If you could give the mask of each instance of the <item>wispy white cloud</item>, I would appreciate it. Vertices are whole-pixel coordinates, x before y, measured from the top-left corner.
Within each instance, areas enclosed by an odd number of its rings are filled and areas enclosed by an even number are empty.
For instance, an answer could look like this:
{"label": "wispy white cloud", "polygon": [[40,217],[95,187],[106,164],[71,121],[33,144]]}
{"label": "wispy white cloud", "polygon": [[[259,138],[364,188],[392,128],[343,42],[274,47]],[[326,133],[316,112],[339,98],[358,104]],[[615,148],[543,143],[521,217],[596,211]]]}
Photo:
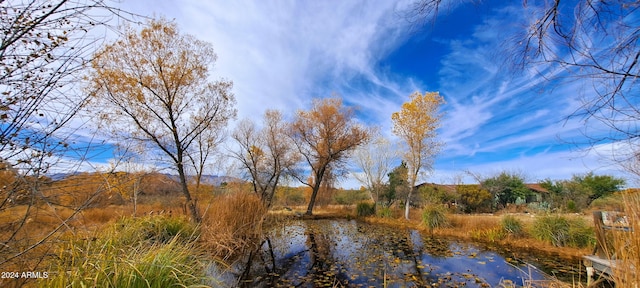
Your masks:
{"label": "wispy white cloud", "polygon": [[445,113],[440,134],[446,146],[436,165],[436,173],[431,179],[459,174],[461,170],[486,171],[518,169],[530,171],[534,178],[558,178],[598,168],[595,158],[580,159],[580,154],[570,150],[568,143],[580,137],[584,123],[579,119],[565,119],[581,105],[578,93],[582,84],[578,81],[560,86],[547,85],[548,80],[564,72],[557,67],[542,65],[521,73],[511,73],[502,47],[514,40],[509,36],[530,24],[526,8],[518,4],[491,11],[470,35],[450,39],[442,38],[437,41],[447,46],[448,52],[439,61],[440,67],[432,83],[426,83],[424,75],[399,75],[391,68],[381,67],[381,61],[416,33],[397,13],[411,3],[387,1],[372,5],[364,1],[205,1],[187,0],[181,1],[123,1],[124,9],[144,14],[174,18],[183,31],[213,44],[219,58],[211,76],[233,79],[240,118],[251,118],[258,121],[265,109],[279,109],[290,116],[296,109],[307,108],[313,97],[330,97],[334,92],[343,97],[346,103],[358,106],[358,116],[362,122],[381,126],[383,133],[391,137],[391,113],[397,110],[413,91],[438,90],[446,98]]}
{"label": "wispy white cloud", "polygon": [[[355,77],[362,79],[371,85],[389,91],[393,94],[407,94],[406,85],[389,80],[384,74],[374,70],[378,59],[397,45],[407,35],[399,29],[408,24],[398,20],[394,13],[398,4],[387,2],[370,5],[357,1],[334,2],[238,1],[182,1],[179,6],[166,1],[138,1],[123,3],[129,8],[140,12],[151,7],[156,14],[175,19],[184,31],[213,44],[219,57],[213,74],[234,80],[234,91],[237,98],[240,118],[260,115],[266,108],[281,109],[286,113],[308,106],[312,97],[329,97],[334,91],[353,103],[367,104],[365,100],[370,94],[349,92]],[[363,105],[364,110],[377,106]]]}
{"label": "wispy white cloud", "polygon": [[[581,107],[580,95],[585,92],[583,88],[585,83],[576,79],[561,82],[549,81],[563,75],[565,71],[558,67],[540,64],[533,69],[517,73],[509,69],[509,60],[502,49],[512,38],[505,37],[505,33],[513,33],[527,26],[527,19],[522,17],[522,7],[506,7],[495,11],[494,15],[488,15],[482,24],[476,28],[474,33],[466,38],[452,39],[447,42],[450,52],[441,61],[442,66],[439,71],[440,91],[446,96],[448,103],[441,133],[442,138],[447,144],[436,165],[431,181],[451,182],[461,178],[466,182],[476,181],[462,171],[478,172],[484,175],[504,171],[526,171],[531,181],[547,178],[556,179],[569,178],[573,175],[593,171],[617,175],[624,174],[610,159],[611,154],[585,152],[576,148],[585,145],[583,118],[567,118]],[[589,123],[591,129],[607,130],[598,123]]]}

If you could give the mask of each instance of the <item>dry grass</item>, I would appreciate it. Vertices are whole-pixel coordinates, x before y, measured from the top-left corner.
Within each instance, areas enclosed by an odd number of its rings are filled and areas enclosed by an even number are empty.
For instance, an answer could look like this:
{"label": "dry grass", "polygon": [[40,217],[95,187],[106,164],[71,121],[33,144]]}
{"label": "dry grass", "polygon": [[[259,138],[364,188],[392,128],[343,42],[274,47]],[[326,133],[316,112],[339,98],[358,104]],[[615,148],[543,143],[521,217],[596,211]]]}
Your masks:
{"label": "dry grass", "polygon": [[[306,211],[306,206],[292,207],[292,210],[269,211],[269,217],[266,217],[267,211],[260,200],[253,194],[239,192],[210,199],[203,197],[199,203],[201,212],[204,212],[199,244],[212,254],[220,259],[229,259],[241,253],[256,243],[255,239],[261,235],[263,225],[286,225],[287,219],[298,218]],[[434,229],[434,236],[450,236],[466,239],[472,239],[472,231],[487,231],[498,228],[503,215],[482,214],[470,215],[448,214],[449,227]],[[105,224],[133,215],[133,208],[130,202],[125,205],[86,209],[77,215],[69,223],[70,230],[65,228],[61,232],[79,230],[97,230]],[[25,244],[50,231],[73,213],[71,209],[42,205],[32,212],[19,237],[26,239]],[[556,253],[562,257],[573,258],[591,253],[590,249],[561,248],[526,238],[506,238],[499,241],[498,245]],[[154,197],[142,198],[138,205],[138,215],[147,215],[151,212],[178,215],[183,214],[182,198],[178,197]],[[420,210],[411,209],[409,221],[403,219],[403,210],[392,209],[392,217],[387,218],[373,217],[360,218],[362,220],[371,223],[426,231],[427,227],[420,223]],[[315,208],[313,219],[340,218],[355,219],[355,206],[328,205]],[[9,225],[18,221],[25,211],[25,206],[17,206],[0,211],[0,234],[8,232]],[[624,239],[622,243],[629,243],[636,250],[630,249],[628,255],[619,255],[619,257],[635,260],[632,264],[638,267],[638,236],[631,239]],[[27,259],[40,259],[52,250],[51,245],[45,245],[31,253]],[[636,206],[634,222],[637,230],[640,201],[637,195],[629,203],[631,211]],[[512,214],[527,227],[532,224],[535,217],[529,214]],[[26,271],[34,267],[35,263],[13,263],[21,266],[20,271]],[[618,277],[629,279],[630,275],[618,275]]]}
{"label": "dry grass", "polygon": [[489,230],[500,226],[501,216],[494,215],[490,214],[478,214],[470,215],[452,214],[448,216],[450,221],[451,225],[447,230],[451,230],[447,233],[457,236],[463,237],[467,236],[469,231],[478,230]]}
{"label": "dry grass", "polygon": [[612,278],[618,285],[626,287],[638,287],[640,284],[640,236],[637,231],[640,231],[640,192],[633,191],[622,196],[625,204],[624,210],[629,224],[629,230],[625,232],[619,231],[612,233],[612,242],[615,252],[614,256],[618,266],[622,269],[614,269]]}
{"label": "dry grass", "polygon": [[436,235],[453,236],[457,238],[468,239],[493,243],[509,247],[528,250],[557,255],[566,259],[576,259],[584,255],[590,254],[593,247],[576,248],[574,247],[556,247],[550,243],[535,239],[527,235],[522,235],[518,237],[509,237],[503,230],[501,222],[503,218],[507,215],[516,219],[523,224],[523,231],[530,231],[536,219],[541,217],[540,215],[524,214],[514,214],[501,215],[487,214],[464,215],[456,214],[450,215],[451,227],[436,230]]}
{"label": "dry grass", "polygon": [[[34,271],[45,257],[51,251],[52,243],[70,224],[63,226],[59,233],[51,233],[58,226],[74,212],[70,209],[58,208],[46,205],[36,205],[29,207],[25,205],[4,208],[0,213],[0,241],[7,242],[0,250],[0,270],[5,271]],[[36,245],[50,233],[48,240],[39,245]],[[3,286],[1,279],[0,286]],[[5,263],[3,260],[9,260]],[[18,257],[14,256],[22,255]]]}
{"label": "dry grass", "polygon": [[251,247],[262,233],[262,226],[267,212],[266,208],[258,197],[253,194],[247,193],[233,193],[235,194],[221,196],[213,201],[207,208],[203,218],[202,226],[201,239],[202,245],[216,257],[226,260],[244,252],[246,248]]}
{"label": "dry grass", "polygon": [[[131,216],[133,212],[133,205],[113,205],[101,207],[86,208],[77,213],[71,208],[43,203],[39,203],[33,206],[21,205],[6,207],[0,211],[0,241],[7,242],[0,250],[0,271],[38,271],[42,269],[42,265],[51,257],[52,251],[60,241],[60,237],[67,233],[76,234],[89,231],[96,231],[106,224],[111,223],[125,216]],[[138,206],[139,215],[145,215],[152,211],[176,211],[178,216],[182,210],[179,197],[148,197],[146,203]],[[5,281],[0,280],[0,287],[5,287]],[[11,285],[21,286],[25,283],[15,283]]]}
{"label": "dry grass", "polygon": [[[0,266],[2,271],[42,271],[59,245],[66,242],[61,240],[76,237],[79,241],[92,233],[98,233],[114,222],[129,219],[135,222],[145,218],[145,215],[153,215],[162,214],[167,217],[176,218],[184,217],[183,205],[180,197],[155,196],[143,198],[137,209],[138,220],[131,219],[133,212],[133,204],[115,205],[84,209],[68,220],[62,228],[41,245],[11,262]],[[252,194],[238,193],[231,196],[221,196],[210,200],[211,202],[200,201],[200,211],[205,213],[201,229],[202,233],[197,245],[206,248],[208,252],[223,259],[242,253],[243,249],[251,246],[262,233],[261,229],[266,210],[261,201]],[[0,257],[11,256],[35,243],[74,214],[74,210],[58,206],[40,205],[29,208],[25,205],[11,207],[0,211],[0,236],[6,237],[22,222],[22,218],[27,215],[26,220],[12,244],[12,251],[8,251]],[[36,282],[9,283],[0,279],[0,287],[30,285]]]}

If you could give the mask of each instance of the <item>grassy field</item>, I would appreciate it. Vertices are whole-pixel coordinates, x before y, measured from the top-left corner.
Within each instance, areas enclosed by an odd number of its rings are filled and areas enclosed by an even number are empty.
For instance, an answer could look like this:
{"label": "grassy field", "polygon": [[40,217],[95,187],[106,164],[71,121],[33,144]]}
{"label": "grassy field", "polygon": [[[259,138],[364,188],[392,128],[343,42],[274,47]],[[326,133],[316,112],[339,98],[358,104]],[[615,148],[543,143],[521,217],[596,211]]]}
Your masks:
{"label": "grassy field", "polygon": [[[158,283],[160,288],[168,283],[159,280],[171,278],[166,275],[182,274],[180,285],[189,286],[212,285],[217,280],[205,277],[206,262],[224,263],[255,246],[263,230],[275,225],[286,225],[290,219],[357,219],[372,224],[415,229],[441,237],[453,237],[541,253],[551,253],[561,258],[572,259],[592,253],[594,240],[584,236],[593,225],[590,214],[575,214],[555,215],[516,213],[466,215],[446,213],[436,226],[430,226],[423,210],[411,209],[410,220],[404,220],[401,209],[391,209],[378,216],[358,217],[355,205],[329,205],[317,207],[313,216],[305,216],[306,206],[266,209],[258,198],[248,192],[232,194],[200,199],[199,206],[204,215],[202,224],[196,225],[190,222],[178,197],[150,197],[139,204],[135,218],[130,204],[84,209],[62,225],[61,220],[72,216],[75,210],[45,205],[30,207],[34,210],[16,237],[18,244],[28,247],[58,226],[63,226],[35,248],[3,266],[1,271],[34,271],[47,272],[48,279],[0,279],[0,287],[23,286],[59,287],[104,285],[114,287],[136,283]],[[618,256],[633,265],[637,265],[637,251],[627,247],[638,247],[637,237],[629,239],[627,235],[619,235],[614,241],[627,252]],[[15,206],[0,212],[3,228],[0,233],[8,233],[10,226],[19,221],[27,206]],[[535,230],[549,230],[548,223],[567,222],[562,240],[552,233],[548,238]],[[640,206],[637,195],[628,200],[630,210]],[[621,275],[620,281],[633,284],[635,274]],[[169,270],[155,270],[155,266],[167,266]],[[158,279],[152,275],[165,275]],[[579,283],[568,287],[579,287]]]}
{"label": "grassy field", "polygon": [[[146,283],[158,283],[154,287],[212,285],[216,280],[204,278],[205,262],[223,263],[255,244],[260,236],[266,210],[256,195],[236,192],[233,196],[201,197],[199,204],[204,220],[195,226],[185,213],[180,197],[170,196],[156,196],[144,198],[137,206],[137,215],[133,216],[133,205],[113,205],[102,207],[86,208],[78,212],[73,209],[50,205],[16,206],[0,211],[1,226],[0,235],[2,239],[13,238],[11,250],[6,252],[7,257],[14,257],[13,251],[26,251],[0,266],[0,271],[15,271],[20,273],[15,279],[0,279],[0,287],[128,287]],[[182,274],[178,282],[163,282],[153,274],[165,280],[164,274]],[[33,278],[21,276],[21,272],[41,272]],[[153,270],[161,266],[169,266],[169,270]],[[22,225],[21,230],[11,225]],[[199,267],[196,271],[188,267]],[[9,235],[15,231],[16,235]]]}

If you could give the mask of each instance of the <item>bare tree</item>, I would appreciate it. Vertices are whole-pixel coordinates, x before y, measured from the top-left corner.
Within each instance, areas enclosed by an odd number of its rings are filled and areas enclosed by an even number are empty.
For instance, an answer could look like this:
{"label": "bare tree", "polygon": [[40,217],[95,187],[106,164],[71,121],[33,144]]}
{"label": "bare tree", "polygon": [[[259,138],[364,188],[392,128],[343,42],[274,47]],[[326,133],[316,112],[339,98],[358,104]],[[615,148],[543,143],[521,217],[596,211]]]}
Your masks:
{"label": "bare tree", "polygon": [[[634,140],[640,137],[637,124],[640,119],[637,97],[637,82],[640,78],[640,21],[638,17],[640,2],[623,0],[603,1],[584,0],[569,2],[555,0],[551,1],[523,1],[527,14],[534,17],[530,24],[504,46],[516,67],[529,70],[541,64],[568,71],[572,78],[583,79],[591,88],[589,93],[585,93],[582,107],[567,117],[579,117],[586,121],[593,119],[605,124],[610,128],[608,135],[590,135],[590,131],[585,131],[594,143],[622,140]],[[467,3],[477,3],[481,1],[463,0],[447,2],[439,0],[419,0],[414,2],[406,15],[410,20],[421,21],[434,18],[444,9]],[[549,80],[558,80],[557,76]]]}
{"label": "bare tree", "polygon": [[312,188],[312,193],[306,214],[311,216],[316,197],[326,174],[330,171],[335,172],[339,170],[341,164],[349,157],[349,153],[359,146],[369,141],[370,132],[356,123],[353,118],[353,110],[343,106],[340,98],[326,98],[324,99],[315,99],[312,108],[308,111],[298,111],[297,115],[291,126],[291,137],[300,153],[309,166],[312,174],[311,181],[303,180],[301,176],[297,178],[300,182]]}
{"label": "bare tree", "polygon": [[[199,192],[203,174],[211,159],[217,151],[219,145],[226,139],[227,133],[224,127],[212,127],[204,131],[199,135],[198,135],[192,149],[186,154],[191,163],[195,173],[195,188],[196,192]],[[218,124],[226,124],[224,123],[215,123]]]}
{"label": "bare tree", "polygon": [[104,120],[103,125],[110,128],[110,134],[118,139],[123,139],[136,142],[167,157],[179,176],[182,191],[193,220],[200,221],[199,213],[189,190],[185,166],[188,162],[188,155],[200,137],[210,129],[216,129],[223,126],[236,115],[235,98],[231,92],[232,82],[223,80],[208,82],[208,70],[217,58],[211,45],[196,39],[189,35],[180,34],[175,24],[162,20],[151,20],[145,28],[138,32],[131,28],[125,28],[125,37],[99,51],[92,63],[93,71],[90,77],[91,82],[89,88],[100,120]]}
{"label": "bare tree", "polygon": [[267,207],[271,206],[273,197],[282,177],[291,173],[293,166],[300,160],[292,143],[286,140],[286,124],[283,120],[280,111],[269,110],[264,113],[264,125],[262,129],[258,129],[255,123],[250,120],[243,120],[236,128],[232,136],[240,146],[239,152],[232,152],[233,156],[241,162],[243,167],[248,173],[251,180],[254,192],[260,197]]}
{"label": "bare tree", "polygon": [[384,193],[385,185],[385,179],[392,169],[392,162],[397,158],[396,153],[388,139],[380,136],[372,141],[356,149],[353,158],[355,163],[362,171],[362,173],[353,173],[354,177],[369,190],[371,199],[376,203],[379,201],[379,196]]}
{"label": "bare tree", "polygon": [[[47,136],[59,129],[75,115],[85,100],[80,97],[67,95],[78,75],[90,58],[92,50],[91,40],[88,36],[88,29],[95,25],[91,20],[89,12],[105,5],[100,1],[88,1],[84,4],[71,1],[3,1],[0,11],[0,23],[2,31],[0,35],[0,62],[2,73],[0,73],[0,90],[2,94],[0,101],[0,145],[5,159],[20,158],[22,151],[34,149],[33,143],[37,143]],[[30,161],[21,158],[20,162]]]}
{"label": "bare tree", "polygon": [[[138,196],[141,191],[142,181],[145,176],[157,173],[156,169],[148,165],[146,154],[140,147],[130,143],[125,143],[117,146],[114,154],[117,155],[110,163],[107,173],[103,173],[107,184],[116,187],[109,187],[109,189],[115,188],[118,193],[132,202],[133,206],[133,217],[137,217]],[[114,179],[109,180],[110,176]],[[113,184],[108,184],[113,181]]]}
{"label": "bare tree", "polygon": [[[91,139],[82,139],[78,136],[81,123],[76,123],[71,127],[70,122],[77,118],[86,102],[86,97],[76,89],[96,47],[103,37],[98,37],[103,29],[108,29],[110,21],[118,15],[131,15],[110,6],[103,0],[74,1],[70,0],[29,0],[25,1],[0,1],[0,137],[0,159],[3,173],[12,185],[0,187],[0,212],[4,215],[10,211],[24,211],[3,219],[0,235],[0,266],[10,262],[15,267],[24,264],[23,271],[35,271],[40,258],[28,256],[30,252],[47,243],[62,229],[68,227],[69,221],[101,191],[95,191],[84,204],[74,207],[72,215],[63,215],[56,213],[54,196],[43,192],[49,179],[44,175],[54,167],[57,173],[74,172],[87,157]],[[58,222],[42,234],[20,239],[26,232],[27,223],[34,219],[40,209],[47,209]],[[11,210],[17,206],[25,207]]]}
{"label": "bare tree", "polygon": [[0,95],[0,156],[10,165],[20,169],[23,174],[40,174],[46,172],[52,163],[40,160],[54,161],[51,156],[68,149],[73,140],[69,139],[73,131],[59,131],[78,114],[87,99],[75,89],[94,51],[96,42],[101,40],[90,33],[97,33],[97,27],[107,27],[115,9],[106,5],[103,0],[77,1],[64,0],[52,1],[31,0],[33,1],[2,1],[0,12]]}

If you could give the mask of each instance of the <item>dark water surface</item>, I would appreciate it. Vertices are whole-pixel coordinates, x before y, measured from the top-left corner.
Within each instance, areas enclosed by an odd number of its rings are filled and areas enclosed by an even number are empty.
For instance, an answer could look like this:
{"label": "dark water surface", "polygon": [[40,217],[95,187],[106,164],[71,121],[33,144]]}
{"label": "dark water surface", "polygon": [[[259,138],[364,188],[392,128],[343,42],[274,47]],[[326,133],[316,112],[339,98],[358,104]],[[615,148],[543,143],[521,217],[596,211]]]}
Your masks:
{"label": "dark water surface", "polygon": [[[268,232],[262,246],[239,262],[235,270],[242,280],[234,285],[249,287],[465,287],[495,287],[501,283],[513,283],[519,286],[524,285],[525,281],[545,279],[545,274],[532,265],[545,266],[548,273],[561,272],[573,273],[570,268],[555,267],[552,259],[541,259],[500,248],[487,248],[471,243],[448,239],[431,238],[415,230],[394,228],[344,220],[309,220],[292,222]],[[576,263],[565,263],[567,267],[580,265]]]}

